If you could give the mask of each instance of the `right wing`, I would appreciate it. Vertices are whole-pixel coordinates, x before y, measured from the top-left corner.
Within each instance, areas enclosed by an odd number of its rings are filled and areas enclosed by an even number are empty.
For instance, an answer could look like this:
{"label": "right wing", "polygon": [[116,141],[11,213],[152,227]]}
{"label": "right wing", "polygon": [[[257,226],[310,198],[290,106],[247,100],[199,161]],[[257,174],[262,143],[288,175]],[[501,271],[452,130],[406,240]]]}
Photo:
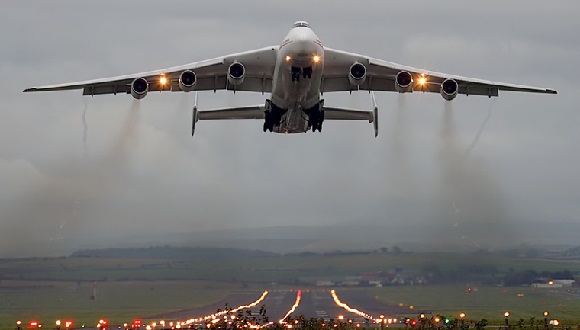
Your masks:
{"label": "right wing", "polygon": [[[148,91],[182,91],[179,87],[179,78],[181,73],[186,70],[192,70],[196,75],[197,80],[194,91],[234,89],[240,91],[271,92],[272,78],[275,67],[278,47],[272,46],[259,49],[238,53],[165,69],[106,78],[77,82],[28,88],[23,92],[44,91],[56,91],[82,89],[84,95],[92,95],[130,93],[132,81],[137,78],[145,78],[149,85]],[[242,63],[245,69],[244,82],[236,87],[228,84],[227,73],[229,65],[237,61]],[[160,79],[163,75],[167,80],[167,84],[161,84]]]}
{"label": "right wing", "polygon": [[[399,72],[407,72],[412,75],[414,81],[411,90],[416,91],[439,93],[441,89],[441,84],[447,79],[452,79],[457,82],[458,94],[473,95],[499,96],[498,90],[539,93],[556,94],[555,90],[544,88],[489,81],[476,78],[471,78],[425,70],[382,60],[366,56],[325,47],[324,75],[321,90],[323,92],[362,90],[377,91],[387,91],[396,92],[395,80]],[[353,86],[349,80],[349,68],[355,63],[363,64],[366,68],[366,80],[359,86]],[[421,85],[417,83],[420,77],[425,77],[426,83]]]}

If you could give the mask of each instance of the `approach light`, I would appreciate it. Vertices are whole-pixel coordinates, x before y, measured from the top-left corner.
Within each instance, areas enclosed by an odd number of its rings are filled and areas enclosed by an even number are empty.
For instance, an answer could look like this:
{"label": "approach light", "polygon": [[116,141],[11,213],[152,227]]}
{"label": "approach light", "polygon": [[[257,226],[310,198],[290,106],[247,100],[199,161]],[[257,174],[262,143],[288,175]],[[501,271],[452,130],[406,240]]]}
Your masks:
{"label": "approach light", "polygon": [[465,318],[466,314],[462,312],[462,313],[459,314],[459,315],[461,319]]}
{"label": "approach light", "polygon": [[546,311],[544,312],[543,313],[544,317],[548,316],[549,314],[550,313]]}
{"label": "approach light", "polygon": [[505,317],[509,317],[510,315],[510,313],[506,311],[504,314]]}

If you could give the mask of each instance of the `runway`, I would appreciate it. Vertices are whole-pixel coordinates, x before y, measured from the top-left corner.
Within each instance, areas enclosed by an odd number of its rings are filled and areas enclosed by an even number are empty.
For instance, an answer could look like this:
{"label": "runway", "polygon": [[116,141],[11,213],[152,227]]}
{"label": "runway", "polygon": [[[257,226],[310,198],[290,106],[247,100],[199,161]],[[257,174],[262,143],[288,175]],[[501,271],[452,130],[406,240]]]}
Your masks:
{"label": "runway", "polygon": [[[261,308],[265,308],[269,321],[277,322],[288,317],[304,316],[307,320],[312,318],[337,321],[341,316],[346,323],[349,319],[354,323],[364,324],[368,319],[370,323],[381,315],[387,318],[395,318],[409,309],[396,306],[388,306],[378,303],[375,298],[368,291],[348,289],[335,291],[337,298],[351,309],[355,309],[359,312],[352,312],[338,305],[331,293],[331,289],[275,289],[268,291],[260,302],[251,308],[239,308],[242,312],[257,316]],[[224,310],[227,302],[228,308],[235,309],[256,302],[265,292],[252,292],[234,293],[222,301],[195,309],[186,309],[179,311],[150,316],[144,319],[187,320],[213,315],[219,310]],[[298,295],[300,297],[299,302],[294,311],[291,311],[292,306],[296,304]]]}

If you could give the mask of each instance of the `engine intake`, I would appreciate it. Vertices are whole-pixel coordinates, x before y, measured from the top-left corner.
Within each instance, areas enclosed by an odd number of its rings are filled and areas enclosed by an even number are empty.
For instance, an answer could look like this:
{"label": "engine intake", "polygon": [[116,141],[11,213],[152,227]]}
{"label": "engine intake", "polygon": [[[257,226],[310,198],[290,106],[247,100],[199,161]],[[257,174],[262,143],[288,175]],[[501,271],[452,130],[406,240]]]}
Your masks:
{"label": "engine intake", "polygon": [[362,64],[358,62],[356,62],[350,67],[349,72],[349,80],[351,84],[355,86],[359,86],[365,81],[366,77],[366,67]]}
{"label": "engine intake", "polygon": [[135,78],[131,84],[131,95],[136,99],[140,99],[144,98],[147,94],[148,90],[148,83],[146,79],[144,78]]}
{"label": "engine intake", "polygon": [[197,82],[196,75],[193,71],[189,70],[185,70],[180,74],[179,81],[179,86],[182,91],[186,92],[193,91]]}
{"label": "engine intake", "polygon": [[242,64],[238,62],[234,62],[229,66],[228,71],[228,82],[233,85],[235,86],[239,85],[243,82],[245,74],[245,68]]}
{"label": "engine intake", "polygon": [[441,86],[440,92],[442,96],[445,100],[450,101],[454,99],[457,96],[458,92],[458,85],[456,81],[453,79],[449,78],[445,80],[444,80]]}
{"label": "engine intake", "polygon": [[409,72],[405,71],[400,71],[397,75],[395,81],[395,88],[397,92],[402,93],[408,92],[412,92],[413,88],[413,78],[411,74]]}

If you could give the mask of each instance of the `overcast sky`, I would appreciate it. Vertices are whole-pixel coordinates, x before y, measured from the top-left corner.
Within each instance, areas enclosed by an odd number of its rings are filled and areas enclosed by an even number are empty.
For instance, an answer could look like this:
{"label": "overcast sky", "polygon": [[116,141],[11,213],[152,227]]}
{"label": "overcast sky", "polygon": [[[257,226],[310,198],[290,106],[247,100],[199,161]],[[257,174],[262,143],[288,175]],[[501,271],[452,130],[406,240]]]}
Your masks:
{"label": "overcast sky", "polygon": [[[465,228],[462,235],[481,238],[498,232],[521,233],[537,222],[552,222],[558,226],[580,221],[580,117],[578,106],[580,43],[580,3],[573,1],[547,1],[526,0],[503,2],[445,1],[246,1],[3,1],[0,12],[0,138],[0,256],[53,255],[93,238],[162,232],[170,233],[257,226],[350,224],[355,223],[440,223],[442,228]],[[449,104],[440,95],[376,93],[380,109],[380,136],[376,139],[368,122],[326,122],[322,134],[279,135],[263,133],[261,121],[199,122],[195,138],[190,136],[192,93],[151,93],[138,102],[129,95],[83,97],[80,91],[22,94],[26,87],[98,78],[158,69],[280,43],[295,20],[307,20],[326,46],[450,74],[557,89],[558,96],[500,92],[500,98],[459,96]],[[200,109],[263,103],[267,95],[246,93],[204,92],[200,94]],[[368,93],[325,94],[326,104],[364,109],[371,108]],[[469,231],[472,224],[485,224],[490,233]]]}

